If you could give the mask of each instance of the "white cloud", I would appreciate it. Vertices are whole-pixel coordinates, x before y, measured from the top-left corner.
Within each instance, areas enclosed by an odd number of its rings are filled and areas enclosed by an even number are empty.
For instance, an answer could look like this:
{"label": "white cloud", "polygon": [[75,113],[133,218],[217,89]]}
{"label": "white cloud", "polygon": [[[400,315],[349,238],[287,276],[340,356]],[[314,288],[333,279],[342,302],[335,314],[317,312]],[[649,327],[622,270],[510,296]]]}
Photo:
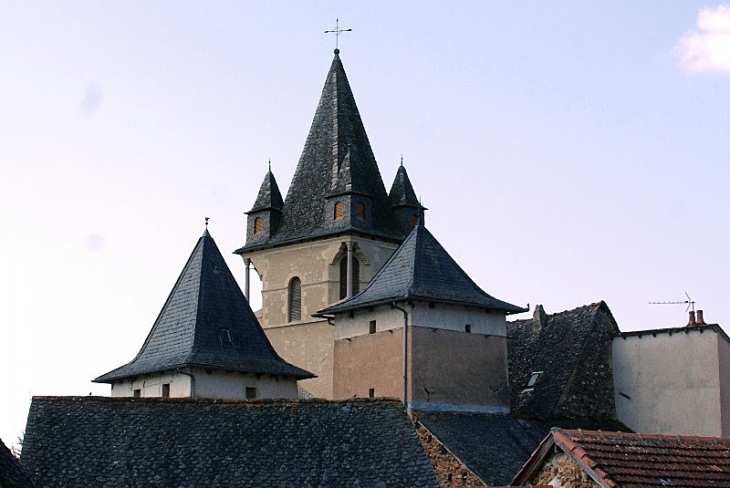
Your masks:
{"label": "white cloud", "polygon": [[684,69],[695,72],[713,71],[730,72],[730,5],[725,4],[714,7],[702,8],[699,12],[697,20],[697,30],[689,32],[682,36],[676,48],[679,59],[680,66]]}

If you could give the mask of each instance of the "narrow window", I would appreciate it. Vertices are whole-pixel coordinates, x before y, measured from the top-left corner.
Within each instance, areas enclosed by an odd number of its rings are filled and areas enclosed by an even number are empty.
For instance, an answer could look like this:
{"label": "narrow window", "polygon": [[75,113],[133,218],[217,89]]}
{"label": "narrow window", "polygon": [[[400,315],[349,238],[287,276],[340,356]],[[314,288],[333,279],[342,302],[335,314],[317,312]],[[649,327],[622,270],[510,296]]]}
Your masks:
{"label": "narrow window", "polygon": [[246,399],[254,399],[258,397],[257,393],[257,389],[254,387],[246,387],[245,391]]}
{"label": "narrow window", "polygon": [[375,390],[374,388],[370,388],[368,394],[369,398],[374,398],[375,396]]}
{"label": "narrow window", "polygon": [[170,396],[170,384],[168,383],[164,384],[162,384],[162,397],[165,398],[169,398]]}
{"label": "narrow window", "polygon": [[413,229],[416,225],[418,221],[418,215],[415,213],[411,215],[410,220],[410,228]]}
{"label": "narrow window", "polygon": [[220,329],[220,337],[222,345],[232,345],[232,341],[229,330],[227,329]]}
{"label": "narrow window", "polygon": [[134,397],[136,398],[140,398],[141,396],[141,389],[134,389],[133,394]]}
{"label": "narrow window", "polygon": [[[343,256],[340,262],[340,294],[339,298],[343,299],[347,297],[347,256]],[[359,293],[360,280],[359,273],[359,262],[357,258],[353,256],[352,261],[352,291],[353,295]]]}
{"label": "narrow window", "polygon": [[360,202],[358,202],[356,208],[356,213],[357,217],[361,219],[365,219],[366,215],[366,208],[364,203]]}
{"label": "narrow window", "polygon": [[469,324],[465,324],[465,332],[467,333],[471,333],[471,325]]}
{"label": "narrow window", "polygon": [[375,334],[376,332],[376,320],[371,320],[369,323],[369,334]]}
{"label": "narrow window", "polygon": [[296,277],[291,280],[289,287],[289,322],[297,321],[301,321],[301,282],[299,278]]}
{"label": "narrow window", "polygon": [[339,220],[343,218],[343,206],[342,202],[339,201],[335,203],[334,210],[334,218],[335,220]]}
{"label": "narrow window", "polygon": [[259,234],[262,232],[263,222],[261,217],[257,217],[254,221],[254,234]]}

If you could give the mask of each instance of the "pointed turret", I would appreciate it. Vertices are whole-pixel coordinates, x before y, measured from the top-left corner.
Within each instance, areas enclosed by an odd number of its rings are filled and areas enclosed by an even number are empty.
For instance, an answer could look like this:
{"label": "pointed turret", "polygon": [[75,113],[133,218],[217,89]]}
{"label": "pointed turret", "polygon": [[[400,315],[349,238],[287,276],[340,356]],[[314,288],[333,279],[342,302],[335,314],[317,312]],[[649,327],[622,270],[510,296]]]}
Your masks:
{"label": "pointed turret", "polygon": [[276,231],[279,225],[283,204],[283,200],[277,183],[269,165],[269,169],[261,185],[255,202],[251,210],[247,212],[247,243],[259,243],[266,242]]}
{"label": "pointed turret", "polygon": [[519,313],[527,310],[495,298],[483,291],[462,269],[427,229],[420,218],[418,223],[406,239],[361,293],[350,299],[317,312],[316,316],[325,316],[405,300],[409,300],[465,306],[501,312],[506,314]]}
{"label": "pointed turret", "polygon": [[225,262],[213,239],[206,229],[189,258],[142,347],[136,357],[129,363],[95,379],[99,383],[112,383],[145,375],[151,375],[193,368],[231,372],[278,375],[300,378],[309,378],[313,375],[282,360],[273,349]]}
{"label": "pointed turret", "polygon": [[280,224],[264,242],[248,233],[246,245],[236,252],[248,251],[267,245],[326,236],[344,231],[356,231],[398,242],[405,237],[393,214],[384,185],[337,49],[329,70],[307,139],[282,208]]}
{"label": "pointed turret", "polygon": [[401,230],[407,234],[416,224],[422,209],[421,205],[417,198],[401,158],[401,164],[391,187],[389,198],[390,203]]}

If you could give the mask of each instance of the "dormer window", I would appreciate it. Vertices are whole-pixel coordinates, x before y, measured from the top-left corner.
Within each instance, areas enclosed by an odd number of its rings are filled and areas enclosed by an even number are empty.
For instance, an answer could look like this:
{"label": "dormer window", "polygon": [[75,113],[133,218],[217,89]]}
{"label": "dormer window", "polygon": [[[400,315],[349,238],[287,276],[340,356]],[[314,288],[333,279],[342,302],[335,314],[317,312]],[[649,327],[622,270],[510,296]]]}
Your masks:
{"label": "dormer window", "polygon": [[335,203],[334,208],[334,219],[337,220],[341,220],[343,217],[343,206],[342,202],[339,201]]}
{"label": "dormer window", "polygon": [[358,202],[356,208],[356,214],[359,219],[365,219],[366,215],[366,208],[364,203],[360,202]]}
{"label": "dormer window", "polygon": [[263,226],[263,222],[261,217],[256,217],[254,221],[254,234],[260,234],[262,231]]}
{"label": "dormer window", "polygon": [[527,387],[530,388],[534,386],[537,380],[542,373],[542,371],[537,371],[539,372],[532,372],[530,379],[528,380]]}

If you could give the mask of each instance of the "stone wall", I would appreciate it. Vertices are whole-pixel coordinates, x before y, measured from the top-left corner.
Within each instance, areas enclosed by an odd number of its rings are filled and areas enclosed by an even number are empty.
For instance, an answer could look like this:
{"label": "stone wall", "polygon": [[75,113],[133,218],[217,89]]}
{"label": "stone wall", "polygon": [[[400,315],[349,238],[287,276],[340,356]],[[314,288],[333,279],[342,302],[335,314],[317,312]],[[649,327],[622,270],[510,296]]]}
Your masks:
{"label": "stone wall", "polygon": [[538,474],[531,481],[531,485],[537,485],[558,487],[565,488],[597,488],[601,486],[591,478],[565,453],[561,452],[555,454],[545,462]]}
{"label": "stone wall", "polygon": [[431,463],[439,483],[439,486],[443,488],[456,487],[486,487],[487,485],[483,483],[457,458],[452,454],[422,425],[416,420],[415,424],[418,437]]}

